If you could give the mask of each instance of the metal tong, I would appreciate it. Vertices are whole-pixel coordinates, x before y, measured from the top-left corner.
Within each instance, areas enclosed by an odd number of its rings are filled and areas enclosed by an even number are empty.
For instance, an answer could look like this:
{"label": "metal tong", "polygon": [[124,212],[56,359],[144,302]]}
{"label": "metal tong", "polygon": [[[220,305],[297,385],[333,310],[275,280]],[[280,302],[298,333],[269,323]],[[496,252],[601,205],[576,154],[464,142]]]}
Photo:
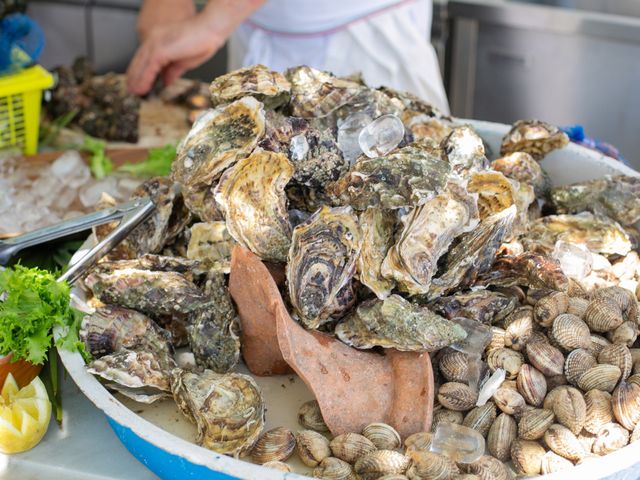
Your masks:
{"label": "metal tong", "polygon": [[147,197],[141,197],[119,205],[68,220],[5,240],[0,240],[0,265],[6,265],[13,256],[23,249],[84,231],[92,227],[120,219],[120,224],[107,236],[68,269],[58,280],[72,283],[79,278],[100,259],[120,243],[137,226],[151,215],[155,209],[154,203]]}

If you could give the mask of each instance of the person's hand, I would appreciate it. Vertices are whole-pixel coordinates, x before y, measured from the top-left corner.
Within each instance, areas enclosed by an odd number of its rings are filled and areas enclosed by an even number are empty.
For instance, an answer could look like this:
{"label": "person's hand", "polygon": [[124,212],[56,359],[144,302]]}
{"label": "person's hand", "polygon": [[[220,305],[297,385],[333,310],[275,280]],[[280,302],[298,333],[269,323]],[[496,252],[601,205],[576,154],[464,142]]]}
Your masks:
{"label": "person's hand", "polygon": [[135,54],[127,71],[127,87],[133,93],[141,95],[145,94],[151,89],[156,77],[161,74],[165,85],[169,85],[187,71],[200,65],[210,58],[224,44],[226,37],[220,35],[207,24],[206,18],[201,15],[197,15],[190,19],[159,26],[152,29]]}
{"label": "person's hand", "polygon": [[144,0],[138,16],[137,27],[138,36],[141,42],[147,39],[153,30],[159,27],[193,18],[196,14],[195,2],[192,0]]}

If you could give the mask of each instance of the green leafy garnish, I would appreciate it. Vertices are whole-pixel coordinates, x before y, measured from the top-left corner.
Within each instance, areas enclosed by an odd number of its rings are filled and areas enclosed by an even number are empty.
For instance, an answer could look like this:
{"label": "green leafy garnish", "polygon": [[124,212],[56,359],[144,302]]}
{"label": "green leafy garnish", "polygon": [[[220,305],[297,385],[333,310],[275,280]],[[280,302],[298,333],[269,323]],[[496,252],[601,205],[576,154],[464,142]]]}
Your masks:
{"label": "green leafy garnish", "polygon": [[142,162],[134,163],[126,163],[117,169],[135,176],[142,177],[165,176],[169,175],[171,171],[171,165],[176,155],[176,146],[172,144],[168,144],[163,147],[150,149],[147,157]]}
{"label": "green leafy garnish", "polygon": [[106,156],[105,152],[106,146],[106,142],[89,136],[85,136],[83,144],[80,147],[81,150],[91,154],[89,161],[90,170],[95,179],[102,179],[113,171],[113,164],[110,158]]}
{"label": "green leafy garnish", "polygon": [[29,268],[18,265],[0,271],[0,355],[13,354],[13,360],[24,359],[35,364],[42,364],[46,360],[48,351],[53,339],[53,326],[69,327],[67,336],[54,342],[56,346],[74,351],[79,351],[84,354],[84,347],[78,337],[79,315],[70,308],[70,286],[65,282],[58,282],[52,273],[36,268]]}

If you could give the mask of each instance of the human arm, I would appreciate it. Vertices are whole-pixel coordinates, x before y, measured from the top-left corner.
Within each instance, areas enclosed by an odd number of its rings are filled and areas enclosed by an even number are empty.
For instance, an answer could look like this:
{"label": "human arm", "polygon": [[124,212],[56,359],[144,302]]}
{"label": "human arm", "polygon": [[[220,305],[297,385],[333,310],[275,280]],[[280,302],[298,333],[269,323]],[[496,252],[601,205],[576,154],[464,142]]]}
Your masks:
{"label": "human arm", "polygon": [[177,23],[191,18],[196,15],[196,10],[194,0],[144,0],[138,16],[137,27],[138,35],[141,41],[146,40],[154,29],[158,27],[173,23]]}
{"label": "human arm", "polygon": [[136,94],[145,94],[150,90],[156,77],[161,74],[165,84],[170,84],[178,78],[186,71],[200,65],[213,56],[239,24],[261,6],[267,0],[210,0],[203,11],[188,19],[155,27],[148,34],[134,56],[127,71],[127,84],[130,91]]}

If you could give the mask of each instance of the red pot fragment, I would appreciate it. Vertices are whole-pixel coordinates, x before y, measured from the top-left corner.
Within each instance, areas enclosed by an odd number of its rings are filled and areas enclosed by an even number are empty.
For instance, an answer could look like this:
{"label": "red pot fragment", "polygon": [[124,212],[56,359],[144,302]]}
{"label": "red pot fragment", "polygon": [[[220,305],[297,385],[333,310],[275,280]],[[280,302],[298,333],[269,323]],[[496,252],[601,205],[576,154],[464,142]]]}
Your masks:
{"label": "red pot fragment", "polygon": [[[235,247],[232,258],[230,290],[238,307],[244,333],[245,325],[250,329],[246,337],[252,341],[245,346],[243,336],[243,353],[254,365],[272,365],[276,360],[284,359],[303,380],[316,397],[326,423],[334,435],[349,432],[359,432],[369,423],[384,422],[394,426],[403,438],[418,431],[428,431],[431,424],[434,390],[432,368],[428,352],[423,354],[387,350],[385,355],[355,349],[324,333],[306,330],[292,319],[268,270],[256,256],[240,247]],[[264,343],[271,347],[275,334],[280,357],[270,348],[265,348]],[[261,332],[266,339],[262,344],[257,340]]]}

